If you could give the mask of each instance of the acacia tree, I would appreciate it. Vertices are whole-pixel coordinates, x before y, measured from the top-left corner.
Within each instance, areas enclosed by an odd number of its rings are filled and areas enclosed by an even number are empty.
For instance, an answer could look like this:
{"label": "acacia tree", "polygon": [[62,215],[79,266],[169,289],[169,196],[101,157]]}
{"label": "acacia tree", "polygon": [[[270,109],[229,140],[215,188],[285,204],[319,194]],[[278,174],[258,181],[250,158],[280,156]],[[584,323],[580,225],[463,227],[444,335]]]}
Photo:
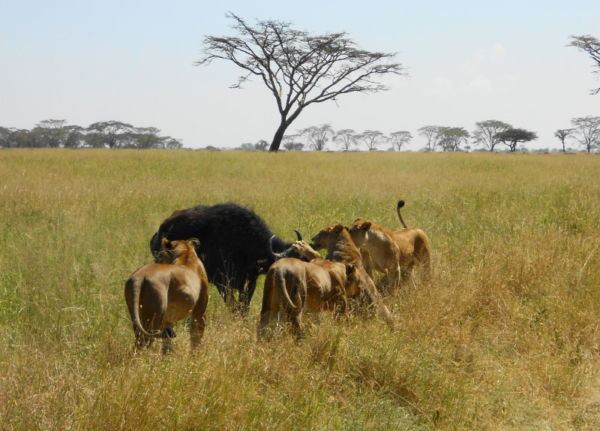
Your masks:
{"label": "acacia tree", "polygon": [[164,137],[162,137],[161,140],[163,147],[167,149],[180,149],[183,147],[183,143],[179,140],[175,138],[168,136]]}
{"label": "acacia tree", "polygon": [[124,141],[129,141],[125,146],[142,149],[157,148],[164,148],[164,144],[162,140],[159,136],[160,130],[154,127],[138,127],[140,128],[135,128],[130,132],[124,135]]}
{"label": "acacia tree", "polygon": [[466,143],[470,135],[468,131],[461,127],[440,127],[437,140],[443,151],[451,151],[453,152],[461,150],[460,146]]}
{"label": "acacia tree", "polygon": [[587,116],[585,117],[579,117],[572,119],[572,123],[575,127],[575,131],[578,142],[585,148],[588,153],[590,153],[592,149],[597,148],[600,144],[600,117],[594,116]]}
{"label": "acacia tree", "polygon": [[524,129],[516,128],[512,128],[501,132],[499,132],[496,136],[497,139],[508,147],[510,152],[515,152],[518,144],[528,142],[537,139],[536,133]]}
{"label": "acacia tree", "polygon": [[299,134],[296,134],[290,135],[289,134],[284,136],[283,141],[283,147],[288,151],[302,151],[302,150],[304,146],[301,142],[298,142]]}
{"label": "acacia tree", "polygon": [[378,145],[386,141],[387,139],[381,131],[373,130],[365,130],[365,131],[357,135],[357,140],[365,144],[369,151],[373,151],[377,150]]}
{"label": "acacia tree", "polygon": [[134,127],[130,124],[117,121],[108,121],[104,122],[97,122],[90,125],[87,129],[91,134],[95,134],[93,141],[96,147],[101,143],[103,147],[105,143],[110,149],[121,146],[121,140],[122,140],[128,137],[130,133],[134,132]]}
{"label": "acacia tree", "polygon": [[330,137],[334,136],[334,132],[330,124],[324,124],[319,126],[313,126],[303,129],[299,132],[301,136],[306,136],[309,145],[313,150],[318,151],[323,151]]}
{"label": "acacia tree", "polygon": [[339,143],[343,151],[349,151],[353,146],[357,144],[357,135],[354,129],[342,129],[337,131],[333,139],[334,141]]}
{"label": "acacia tree", "polygon": [[[600,73],[600,40],[590,35],[582,35],[580,36],[572,36],[570,45],[576,47],[585,52],[590,56],[594,63],[594,73]],[[592,94],[600,94],[600,86],[599,88],[592,90]]]}
{"label": "acacia tree", "polygon": [[207,64],[216,59],[228,60],[245,71],[233,87],[238,88],[252,76],[260,78],[275,99],[280,119],[270,146],[270,151],[277,151],[288,128],[304,109],[311,105],[337,99],[341,94],[377,92],[388,89],[376,80],[385,75],[402,73],[401,64],[386,62],[396,54],[379,52],[372,52],[361,49],[343,32],[312,35],[305,31],[294,29],[290,23],[273,20],[259,21],[253,26],[232,12],[226,15],[233,21],[232,28],[237,32],[237,36],[206,36],[204,40],[205,54],[196,64]]}
{"label": "acacia tree", "polygon": [[398,131],[390,133],[390,139],[392,143],[394,149],[397,149],[397,151],[402,151],[402,147],[410,143],[413,137],[409,131]]}
{"label": "acacia tree", "polygon": [[66,120],[62,119],[49,119],[47,120],[40,121],[32,131],[32,133],[38,142],[36,146],[56,148],[63,146],[64,144],[67,133],[65,129]]}
{"label": "acacia tree", "polygon": [[493,152],[495,148],[500,142],[495,135],[513,127],[510,124],[496,120],[487,120],[475,123],[477,128],[473,132],[473,139],[475,143],[482,146],[491,152]]}
{"label": "acacia tree", "polygon": [[74,125],[71,125],[64,127],[66,134],[64,142],[64,148],[78,148],[84,145],[85,141],[84,128],[80,126]]}
{"label": "acacia tree", "polygon": [[255,144],[254,145],[255,150],[260,151],[266,151],[269,145],[268,142],[262,139]]}
{"label": "acacia tree", "polygon": [[424,126],[418,129],[419,135],[423,136],[427,141],[425,148],[425,151],[431,152],[436,150],[438,144],[440,133],[440,126],[435,126],[430,125],[428,126]]}
{"label": "acacia tree", "polygon": [[554,135],[561,141],[562,147],[562,151],[566,153],[566,146],[565,142],[568,137],[572,136],[575,130],[574,128],[569,128],[565,129],[558,129],[555,133]]}

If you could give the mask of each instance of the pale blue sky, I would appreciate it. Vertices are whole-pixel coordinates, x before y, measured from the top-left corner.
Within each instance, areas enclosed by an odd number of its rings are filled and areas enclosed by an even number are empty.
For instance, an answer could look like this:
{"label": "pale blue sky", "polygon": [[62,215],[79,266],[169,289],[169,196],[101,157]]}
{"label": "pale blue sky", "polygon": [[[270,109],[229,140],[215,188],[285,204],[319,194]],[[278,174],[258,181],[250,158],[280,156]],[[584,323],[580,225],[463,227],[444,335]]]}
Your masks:
{"label": "pale blue sky", "polygon": [[[373,95],[347,95],[335,103],[321,104],[306,111],[291,129],[328,122],[336,128],[377,129],[387,132],[407,129],[416,134],[416,129],[427,124],[459,126],[472,130],[476,121],[494,118],[536,131],[540,137],[536,147],[556,145],[553,133],[556,128],[567,127],[572,116],[600,115],[600,96],[589,96],[589,90],[600,85],[585,54],[566,46],[570,34],[590,33],[600,37],[600,1],[421,1],[311,1],[293,2],[269,1],[254,2],[232,1],[210,2],[186,1],[0,1],[0,126],[29,128],[46,118],[61,118],[84,126],[96,121],[114,119],[142,126],[156,126],[166,134],[183,139],[185,146],[234,146],[263,138],[270,141],[276,125],[276,106],[259,83],[247,85],[243,91],[228,88],[239,72],[231,64],[217,63],[201,68],[192,64],[201,54],[203,34],[229,34],[227,10],[247,18],[277,18],[293,22],[297,27],[316,32],[346,30],[359,45],[367,49],[398,52],[397,60],[406,66],[410,76],[388,80],[391,91]],[[414,148],[423,145],[417,138]]]}

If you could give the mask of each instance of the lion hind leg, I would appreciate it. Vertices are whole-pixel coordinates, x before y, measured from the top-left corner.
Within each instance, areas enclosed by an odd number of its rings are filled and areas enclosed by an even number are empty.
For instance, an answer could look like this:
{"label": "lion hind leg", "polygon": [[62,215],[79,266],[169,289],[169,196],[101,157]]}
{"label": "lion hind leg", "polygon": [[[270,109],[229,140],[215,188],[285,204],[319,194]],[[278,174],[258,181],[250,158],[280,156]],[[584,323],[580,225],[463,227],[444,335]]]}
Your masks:
{"label": "lion hind leg", "polygon": [[298,288],[294,288],[291,297],[292,302],[295,306],[293,309],[290,305],[286,306],[287,316],[291,325],[292,333],[298,341],[299,340],[305,337],[305,334],[302,323],[302,313],[303,305],[306,300],[305,295]]}
{"label": "lion hind leg", "polygon": [[392,267],[392,269],[386,271],[384,279],[385,280],[384,289],[383,293],[387,293],[393,295],[402,287],[403,283],[403,274],[401,268],[397,265]]}
{"label": "lion hind leg", "polygon": [[268,272],[264,285],[263,294],[263,298],[258,329],[258,339],[269,339],[273,336],[274,328],[277,322],[279,311],[279,302],[278,293],[274,283],[274,275]]}
{"label": "lion hind leg", "polygon": [[414,253],[415,259],[418,264],[420,270],[421,276],[421,281],[427,283],[431,282],[432,276],[431,249],[430,243],[428,239],[424,233],[415,239],[415,249]]}
{"label": "lion hind leg", "polygon": [[294,310],[288,313],[288,317],[291,325],[292,334],[299,340],[305,337],[305,334],[302,326],[301,317],[302,313]]}

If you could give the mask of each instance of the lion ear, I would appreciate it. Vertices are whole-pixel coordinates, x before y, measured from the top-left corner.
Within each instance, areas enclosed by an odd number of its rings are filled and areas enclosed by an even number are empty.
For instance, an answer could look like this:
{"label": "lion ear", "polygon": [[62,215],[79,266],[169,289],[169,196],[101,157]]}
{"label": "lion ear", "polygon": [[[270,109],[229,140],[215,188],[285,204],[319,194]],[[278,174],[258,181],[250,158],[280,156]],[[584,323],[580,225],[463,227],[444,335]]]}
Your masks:
{"label": "lion ear", "polygon": [[200,242],[197,238],[192,238],[187,241],[193,246],[195,248],[199,246]]}
{"label": "lion ear", "polygon": [[169,241],[167,237],[163,237],[161,240],[161,244],[162,248],[167,248],[167,247],[169,243]]}
{"label": "lion ear", "polygon": [[344,228],[345,227],[341,224],[338,224],[334,226],[333,231],[333,232],[337,233],[341,232]]}
{"label": "lion ear", "polygon": [[363,223],[362,223],[360,227],[363,230],[369,230],[372,224],[371,222],[367,221]]}
{"label": "lion ear", "polygon": [[353,273],[354,273],[356,269],[354,264],[351,263],[346,265],[346,275],[349,276]]}

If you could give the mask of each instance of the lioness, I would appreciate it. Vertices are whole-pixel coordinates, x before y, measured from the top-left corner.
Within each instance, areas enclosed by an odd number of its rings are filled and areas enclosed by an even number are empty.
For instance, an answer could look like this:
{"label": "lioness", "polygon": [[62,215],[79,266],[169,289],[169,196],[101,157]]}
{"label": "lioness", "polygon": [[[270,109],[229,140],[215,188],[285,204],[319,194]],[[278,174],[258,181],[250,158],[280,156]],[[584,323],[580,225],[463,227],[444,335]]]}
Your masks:
{"label": "lioness", "polygon": [[404,201],[400,200],[397,205],[397,214],[404,228],[397,230],[391,230],[371,221],[360,218],[354,221],[349,230],[353,240],[360,249],[367,263],[367,270],[372,277],[372,266],[376,270],[385,274],[387,282],[392,290],[398,287],[403,283],[410,279],[415,265],[421,266],[423,281],[428,281],[431,276],[431,247],[429,238],[423,230],[416,228],[408,228],[404,222],[400,210],[404,205]]}
{"label": "lioness", "polygon": [[279,258],[268,270],[264,285],[263,300],[258,331],[259,338],[266,337],[268,327],[284,312],[291,325],[293,334],[299,338],[303,336],[302,322],[301,321],[303,312],[319,312],[323,310],[334,310],[338,313],[346,313],[346,298],[347,284],[354,285],[358,282],[354,274],[354,266],[322,259],[320,255],[305,241],[297,241],[292,244],[291,248],[296,255],[303,259],[286,257]]}
{"label": "lioness", "polygon": [[381,318],[392,328],[394,327],[394,321],[388,309],[383,303],[382,299],[373,282],[364,267],[360,251],[354,243],[347,228],[341,224],[337,224],[329,227],[322,230],[312,238],[312,244],[313,248],[323,248],[327,249],[326,259],[351,265],[355,268],[356,276],[358,281],[357,288],[351,293],[347,291],[347,296],[350,298],[362,297],[370,304],[375,306]]}
{"label": "lioness", "polygon": [[208,279],[203,265],[195,251],[198,241],[194,239],[173,241],[163,238],[161,242],[161,248],[156,257],[157,263],[144,265],[133,273],[125,284],[125,298],[135,333],[135,346],[138,348],[150,345],[155,337],[163,338],[162,352],[167,354],[171,349],[171,340],[175,335],[172,327],[174,323],[191,315],[190,336],[192,349],[197,347],[203,335],[205,326],[205,313],[208,301]]}

